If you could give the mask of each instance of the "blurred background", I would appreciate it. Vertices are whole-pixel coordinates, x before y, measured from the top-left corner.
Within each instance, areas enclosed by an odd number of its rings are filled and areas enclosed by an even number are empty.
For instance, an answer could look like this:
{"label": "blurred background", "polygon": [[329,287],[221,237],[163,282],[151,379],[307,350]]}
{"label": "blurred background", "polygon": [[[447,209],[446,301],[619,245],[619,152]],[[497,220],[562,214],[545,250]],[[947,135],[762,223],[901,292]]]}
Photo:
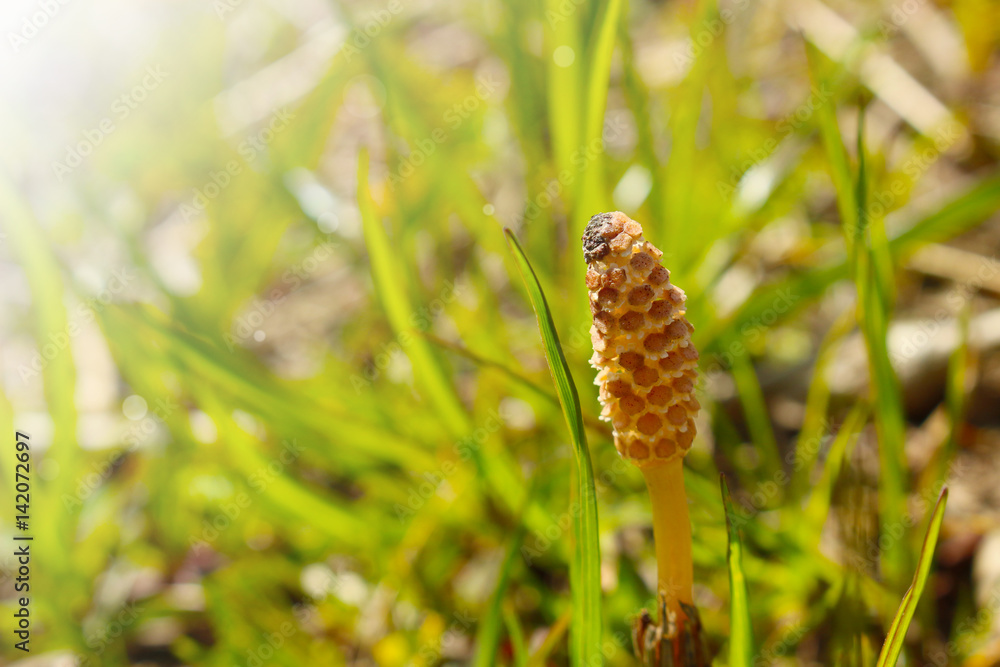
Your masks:
{"label": "blurred background", "polygon": [[[906,639],[906,665],[1000,665],[1000,167],[1000,6],[988,0],[530,1],[9,0],[0,11],[0,292],[1,468],[0,565],[4,665],[567,665],[570,446],[531,309],[501,231],[514,229],[541,280],[584,406],[598,490],[607,665],[633,665],[628,627],[656,585],[649,508],[640,473],[620,461],[598,412],[579,237],[591,214],[620,209],[641,223],[687,297],[702,359],[702,417],[688,469],[698,600],[709,648],[726,664],[729,590],[719,472],[730,479],[743,536],[758,665],[871,665],[912,575],[931,508],[945,483],[951,493],[931,578]],[[32,629],[30,656],[14,649],[14,429],[31,439]]]}

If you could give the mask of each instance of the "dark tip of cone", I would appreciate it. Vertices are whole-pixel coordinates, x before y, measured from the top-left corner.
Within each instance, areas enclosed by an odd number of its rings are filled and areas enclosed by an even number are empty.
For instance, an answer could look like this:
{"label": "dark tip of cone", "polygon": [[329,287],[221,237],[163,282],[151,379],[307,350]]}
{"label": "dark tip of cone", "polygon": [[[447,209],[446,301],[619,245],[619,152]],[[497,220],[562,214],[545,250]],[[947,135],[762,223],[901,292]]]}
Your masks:
{"label": "dark tip of cone", "polygon": [[584,258],[588,264],[594,261],[600,260],[610,252],[610,247],[607,241],[602,235],[602,231],[606,223],[611,221],[613,213],[603,213],[595,215],[591,218],[585,229],[582,239]]}

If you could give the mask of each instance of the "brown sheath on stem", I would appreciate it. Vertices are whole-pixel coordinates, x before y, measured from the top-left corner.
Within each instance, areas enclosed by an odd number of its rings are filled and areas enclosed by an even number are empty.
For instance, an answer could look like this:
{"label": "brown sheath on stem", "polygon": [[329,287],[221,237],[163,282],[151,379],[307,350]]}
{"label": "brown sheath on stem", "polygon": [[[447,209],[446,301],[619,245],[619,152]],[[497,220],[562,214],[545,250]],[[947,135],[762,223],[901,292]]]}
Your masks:
{"label": "brown sheath on stem", "polygon": [[597,372],[602,408],[601,418],[614,426],[614,444],[621,455],[642,469],[651,498],[658,573],[659,626],[653,624],[646,611],[634,629],[637,653],[645,665],[707,665],[701,647],[700,628],[692,597],[691,531],[683,480],[683,458],[695,438],[695,418],[700,406],[694,395],[698,354],[689,340],[693,328],[685,317],[685,294],[670,283],[670,273],[658,263],[663,253],[644,239],[641,225],[619,212],[598,214],[589,221],[582,239],[593,322],[590,332],[595,353],[590,362]]}

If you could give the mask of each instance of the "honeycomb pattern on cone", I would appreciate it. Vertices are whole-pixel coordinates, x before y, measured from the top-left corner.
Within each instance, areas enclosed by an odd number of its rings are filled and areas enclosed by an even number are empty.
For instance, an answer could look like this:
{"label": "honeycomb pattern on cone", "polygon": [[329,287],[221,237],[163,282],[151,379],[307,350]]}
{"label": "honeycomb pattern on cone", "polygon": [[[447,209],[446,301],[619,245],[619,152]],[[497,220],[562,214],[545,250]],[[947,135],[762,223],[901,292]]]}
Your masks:
{"label": "honeycomb pattern on cone", "polygon": [[620,212],[595,215],[587,225],[583,238],[584,257],[589,265],[586,278],[593,318],[591,334],[594,351],[591,364],[598,372],[595,382],[600,387],[601,419],[613,424],[615,445],[621,455],[641,467],[687,454],[695,435],[695,418],[701,406],[694,395],[698,354],[689,339],[693,328],[685,318],[685,293],[670,283],[668,271],[658,263],[663,253],[644,239],[641,226]]}

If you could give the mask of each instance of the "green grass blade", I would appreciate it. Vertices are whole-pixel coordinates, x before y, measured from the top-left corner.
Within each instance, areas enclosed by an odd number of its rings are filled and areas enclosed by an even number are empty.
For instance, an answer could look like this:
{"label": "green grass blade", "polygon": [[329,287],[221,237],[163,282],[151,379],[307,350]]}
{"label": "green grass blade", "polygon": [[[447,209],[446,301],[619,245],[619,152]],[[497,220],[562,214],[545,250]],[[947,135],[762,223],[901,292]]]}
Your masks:
{"label": "green grass blade", "polygon": [[[888,322],[891,312],[891,297],[880,274],[885,272],[879,265],[891,264],[887,245],[881,258],[875,239],[877,235],[875,228],[882,224],[881,218],[873,223],[873,214],[868,208],[868,181],[866,152],[864,146],[864,109],[859,109],[857,145],[859,163],[855,198],[858,227],[855,231],[855,279],[858,298],[858,320],[866,343],[872,399],[876,408],[875,421],[879,444],[880,474],[879,478],[880,522],[882,529],[900,524],[904,516],[907,484],[904,448],[906,437],[904,412],[900,385],[890,361],[888,346]],[[886,578],[890,585],[901,585],[908,563],[904,541],[896,540],[882,553]],[[845,229],[845,235],[850,235],[850,229]]]}
{"label": "green grass blade", "polygon": [[887,667],[896,665],[902,648],[906,633],[930,573],[935,548],[943,519],[948,493],[947,486],[942,491],[933,511],[928,529],[923,544],[912,583],[901,602],[899,609],[890,627],[889,632],[875,667]]}
{"label": "green grass blade", "polygon": [[830,428],[827,416],[831,395],[831,391],[827,377],[829,368],[834,362],[842,340],[854,327],[855,315],[852,309],[847,309],[834,323],[823,339],[817,352],[809,389],[807,394],[802,428],[797,439],[789,497],[801,500],[809,491],[813,466],[819,454],[821,441]]}
{"label": "green grass blade", "polygon": [[[380,537],[371,530],[371,524],[356,508],[352,508],[323,493],[304,486],[298,479],[282,470],[269,476],[263,494],[265,501],[294,525],[308,525],[319,532],[343,543],[362,545],[367,548],[378,548]],[[201,403],[226,435],[224,441],[231,454],[230,460],[235,468],[249,480],[260,474],[276,461],[261,453],[254,439],[241,430],[222,406],[206,406],[213,402],[210,394],[206,391]]]}
{"label": "green grass blade", "polygon": [[780,455],[764,393],[753,365],[748,354],[733,355],[731,370],[752,442],[760,457],[759,473],[763,476],[772,476],[781,468]]}
{"label": "green grass blade", "polygon": [[477,629],[476,638],[477,649],[473,663],[474,667],[489,667],[495,664],[501,636],[501,624],[503,620],[503,602],[511,572],[520,555],[520,548],[525,532],[523,522],[520,522],[509,543],[507,552],[501,568],[495,589],[486,612]]}
{"label": "green grass blade", "polygon": [[[581,146],[603,145],[602,139],[611,63],[623,0],[609,0],[602,4],[594,27],[593,40],[588,51],[590,56],[587,67],[585,123],[583,140]],[[580,235],[590,215],[606,209],[610,203],[605,188],[603,173],[605,162],[599,156],[586,162],[580,188],[578,192],[578,203],[575,211],[574,238]]]}
{"label": "green grass blade", "polygon": [[[841,256],[835,260],[759,288],[730,316],[707,323],[694,333],[694,343],[708,355],[719,347],[725,332],[741,330],[746,325],[756,326],[763,314],[773,309],[776,301],[788,306],[778,320],[789,317],[818,299],[832,283],[850,277],[846,257]],[[988,176],[942,203],[934,212],[902,225],[901,231],[894,228],[888,246],[896,263],[900,262],[927,243],[951,238],[980,224],[1000,208],[1000,172]]]}
{"label": "green grass blade", "polygon": [[[672,241],[665,252],[673,271],[687,270],[695,249],[694,236],[685,232],[685,226],[696,220],[702,225],[706,224],[704,216],[695,205],[697,188],[696,175],[700,169],[697,137],[705,99],[705,92],[711,68],[726,66],[718,53],[726,39],[714,39],[696,55],[691,55],[690,70],[671,95],[669,125],[671,140],[670,152],[665,167],[666,193],[662,200],[667,208],[660,213],[662,226],[659,237]],[[715,0],[700,0],[693,9],[690,36],[693,44],[699,37],[698,32],[716,18],[717,6]],[[706,242],[699,235],[699,242]]]}
{"label": "green grass blade", "polygon": [[432,454],[411,441],[376,425],[367,423],[347,413],[336,412],[292,391],[285,390],[269,375],[247,366],[235,366],[231,357],[221,354],[218,348],[169,322],[167,316],[149,309],[126,306],[106,307],[98,316],[106,333],[124,330],[139,330],[146,341],[164,342],[174,355],[172,362],[191,372],[193,376],[226,392],[242,406],[279,422],[291,421],[342,444],[339,456],[345,459],[363,451],[364,456],[398,464],[409,469],[434,469],[436,461]]}
{"label": "green grass blade", "polygon": [[574,451],[575,465],[571,503],[575,541],[571,562],[571,579],[573,610],[570,635],[572,665],[603,665],[601,649],[601,613],[600,560],[596,495],[591,459],[585,436],[580,400],[555,329],[555,325],[540,284],[528,260],[512,232],[508,229],[504,233],[536,314],[546,357],[569,430]]}
{"label": "green grass blade", "polygon": [[[636,49],[626,21],[620,21],[618,41],[622,60],[622,88],[629,105],[635,115],[638,156],[641,164],[649,171],[652,181],[651,189],[647,196],[648,208],[653,214],[654,220],[665,208],[664,199],[666,188],[664,178],[664,168],[657,154],[653,122],[656,115],[652,108],[651,94],[638,70],[636,59]],[[651,220],[652,228],[659,230],[656,222]]]}
{"label": "green grass blade", "polygon": [[[70,319],[64,302],[65,292],[61,269],[44,231],[26,202],[5,178],[0,179],[0,242],[10,242],[14,257],[24,271],[28,283],[35,340],[40,352],[48,348],[57,352],[39,358],[43,363],[39,371],[34,364],[19,368],[21,382],[34,379],[40,372],[45,401],[54,427],[50,435],[51,449],[45,454],[65,473],[50,481],[39,480],[39,493],[34,494],[38,515],[48,519],[33,521],[32,532],[39,546],[35,552],[42,572],[49,575],[40,579],[38,597],[43,600],[55,593],[57,582],[62,599],[77,603],[86,599],[87,582],[70,574],[80,554],[73,548],[78,509],[65,507],[59,499],[75,489],[80,468],[81,450],[77,444],[78,411],[74,398],[77,384],[77,372],[71,348],[83,318]],[[73,632],[67,604],[50,606],[55,635],[68,642]],[[7,430],[2,437],[11,439],[14,435]]]}
{"label": "green grass blade", "polygon": [[751,667],[754,663],[754,641],[746,577],[743,570],[742,559],[743,549],[728,487],[724,476],[720,476],[721,490],[725,509],[728,541],[727,556],[730,586],[729,667]]}
{"label": "green grass blade", "polygon": [[821,465],[821,473],[816,482],[809,484],[810,492],[802,513],[797,520],[805,539],[815,542],[819,541],[821,532],[829,514],[835,487],[843,466],[851,452],[859,434],[864,427],[869,413],[867,404],[859,401],[848,414],[832,442],[824,462]]}
{"label": "green grass blade", "polygon": [[[847,152],[831,102],[821,105],[818,115],[820,131],[831,168],[848,256],[848,265],[855,282],[858,300],[858,320],[866,345],[873,403],[877,406],[876,419],[881,469],[879,493],[880,497],[880,523],[884,527],[900,523],[904,509],[906,478],[902,463],[905,459],[902,451],[905,440],[905,425],[899,385],[889,359],[887,337],[891,296],[886,287],[885,273],[891,271],[892,259],[888,243],[883,236],[881,219],[872,222],[873,214],[868,208],[868,172],[864,139],[864,109],[860,108],[856,140],[858,159],[857,177],[852,177]],[[887,579],[892,584],[899,583],[907,564],[902,541],[897,540],[883,553]]]}
{"label": "green grass blade", "polygon": [[[817,108],[817,124],[826,154],[831,177],[834,185],[838,209],[844,229],[848,232],[846,236],[848,243],[849,252],[858,229],[857,206],[855,198],[854,180],[851,171],[850,160],[842,139],[836,116],[835,99],[831,97]],[[823,57],[811,42],[806,41],[806,48],[810,72],[815,86],[820,87],[825,83],[830,83],[829,77],[824,77],[819,71],[820,62]]]}
{"label": "green grass blade", "polygon": [[945,405],[949,419],[949,435],[944,447],[940,453],[937,466],[936,483],[942,487],[949,473],[953,459],[958,450],[960,434],[964,420],[967,403],[968,379],[970,369],[974,367],[974,360],[969,348],[969,327],[971,315],[971,301],[966,301],[958,317],[959,331],[959,343],[950,355],[945,388]]}
{"label": "green grass blade", "polygon": [[426,340],[419,336],[410,322],[415,312],[408,300],[404,286],[410,284],[393,252],[391,241],[376,213],[368,185],[368,153],[363,151],[359,160],[358,179],[358,201],[366,243],[370,258],[371,272],[376,289],[393,329],[404,343],[403,347],[412,364],[414,377],[423,389],[454,437],[463,437],[471,428],[469,417],[459,401]]}
{"label": "green grass blade", "polygon": [[[547,102],[548,124],[552,134],[552,147],[554,162],[559,171],[573,169],[572,156],[579,146],[583,123],[579,110],[582,106],[583,97],[582,88],[583,84],[582,69],[585,64],[582,59],[582,39],[579,16],[576,11],[571,11],[568,16],[561,14],[561,0],[547,0],[545,10],[560,19],[545,22]],[[556,63],[555,52],[569,47],[575,55],[574,62],[567,67]],[[571,183],[569,187],[571,192],[579,185]]]}
{"label": "green grass blade", "polygon": [[[486,357],[460,345],[446,341],[429,334],[424,335],[430,342],[444,350],[452,352],[485,369],[491,369],[495,370],[515,383],[528,389],[540,397],[556,406],[559,406],[559,398],[550,390],[503,363]],[[598,418],[591,415],[584,414],[584,422],[587,427],[609,438],[612,438],[612,429]]]}
{"label": "green grass blade", "polygon": [[527,644],[524,637],[523,631],[515,610],[512,606],[506,605],[503,609],[503,617],[510,638],[513,655],[513,663],[515,667],[523,667],[527,664],[529,657]]}
{"label": "green grass blade", "polygon": [[890,242],[890,248],[897,261],[908,256],[927,243],[946,240],[975,226],[982,223],[1000,208],[1000,173],[995,173],[988,176],[950,200],[944,203],[931,214],[920,219],[904,231],[897,234]]}
{"label": "green grass blade", "polygon": [[541,644],[529,657],[527,663],[527,667],[545,667],[550,663],[546,661],[550,655],[556,648],[571,622],[572,610],[567,610],[553,623]]}
{"label": "green grass blade", "polygon": [[[411,323],[415,312],[403,288],[407,283],[407,277],[401,269],[402,263],[393,249],[388,234],[378,218],[368,185],[368,155],[364,150],[359,159],[358,182],[358,201],[366,243],[369,251],[373,281],[390,323],[412,364],[413,374],[454,438],[461,439],[469,436],[475,428],[438,359],[434,355],[428,340],[419,334]],[[472,456],[480,473],[508,509],[520,508],[526,492],[516,464],[504,449],[490,452],[492,460],[488,466],[484,462],[484,451],[476,450]],[[539,505],[531,505],[527,511],[527,520],[534,530],[545,525],[545,518]]]}

